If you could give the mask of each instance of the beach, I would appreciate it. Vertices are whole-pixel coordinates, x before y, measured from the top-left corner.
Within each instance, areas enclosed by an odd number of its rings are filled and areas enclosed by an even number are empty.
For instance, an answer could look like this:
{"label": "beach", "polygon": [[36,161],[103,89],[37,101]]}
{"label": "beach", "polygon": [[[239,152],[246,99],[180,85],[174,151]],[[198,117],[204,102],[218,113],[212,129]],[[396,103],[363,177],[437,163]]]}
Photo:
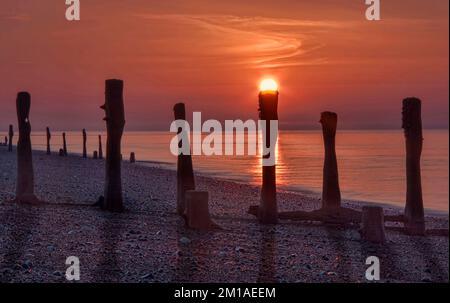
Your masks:
{"label": "beach", "polygon": [[[449,242],[448,236],[432,236],[420,237],[408,236],[393,228],[386,229],[387,245],[379,246],[361,241],[358,229],[323,225],[319,223],[282,221],[277,225],[261,226],[255,218],[247,213],[249,206],[259,204],[259,186],[217,179],[196,175],[197,189],[210,191],[209,207],[213,220],[224,229],[212,232],[199,232],[186,229],[183,220],[176,213],[176,171],[123,162],[122,173],[125,213],[121,214],[105,213],[93,205],[103,193],[105,169],[104,160],[84,159],[77,155],[61,157],[55,154],[49,156],[41,151],[33,151],[36,195],[46,203],[38,207],[20,206],[10,202],[14,197],[16,174],[16,154],[1,145],[0,152],[0,282],[65,282],[66,258],[74,255],[80,258],[81,282],[365,282],[366,257],[378,256],[381,263],[381,282],[449,282],[449,266],[448,262]],[[280,191],[278,197],[279,211],[319,209],[321,204],[319,196]],[[426,215],[426,229],[448,229],[448,213]],[[344,201],[343,206],[359,209],[366,203],[355,201]],[[399,214],[401,208],[385,207],[385,214]]]}

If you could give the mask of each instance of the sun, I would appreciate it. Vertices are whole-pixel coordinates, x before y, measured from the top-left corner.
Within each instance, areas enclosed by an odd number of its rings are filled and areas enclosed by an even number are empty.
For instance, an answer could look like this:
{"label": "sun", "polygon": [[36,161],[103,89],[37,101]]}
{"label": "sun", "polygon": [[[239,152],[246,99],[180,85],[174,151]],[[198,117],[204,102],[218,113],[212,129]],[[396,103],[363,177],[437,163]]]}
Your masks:
{"label": "sun", "polygon": [[278,85],[275,80],[271,79],[265,79],[261,81],[260,86],[260,91],[263,92],[274,92],[278,91]]}

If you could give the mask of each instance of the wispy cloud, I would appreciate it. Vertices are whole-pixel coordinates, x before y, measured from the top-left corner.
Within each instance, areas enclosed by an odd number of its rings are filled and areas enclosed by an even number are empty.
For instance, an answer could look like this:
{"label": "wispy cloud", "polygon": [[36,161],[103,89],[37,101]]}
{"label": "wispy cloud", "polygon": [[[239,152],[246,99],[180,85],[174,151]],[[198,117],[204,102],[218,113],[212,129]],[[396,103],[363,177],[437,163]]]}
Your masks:
{"label": "wispy cloud", "polygon": [[5,19],[3,20],[22,22],[27,22],[31,20],[31,16],[27,14],[0,14],[0,19]]}
{"label": "wispy cloud", "polygon": [[192,30],[199,29],[204,31],[205,38],[204,43],[209,43],[211,53],[217,53],[228,60],[227,64],[243,65],[252,68],[277,68],[304,65],[314,65],[326,63],[326,59],[315,52],[325,46],[317,37],[317,34],[342,27],[342,24],[334,22],[305,21],[301,20],[257,17],[245,17],[226,15],[183,15],[173,14],[169,15],[139,14],[135,17],[182,24],[186,26],[193,26]]}

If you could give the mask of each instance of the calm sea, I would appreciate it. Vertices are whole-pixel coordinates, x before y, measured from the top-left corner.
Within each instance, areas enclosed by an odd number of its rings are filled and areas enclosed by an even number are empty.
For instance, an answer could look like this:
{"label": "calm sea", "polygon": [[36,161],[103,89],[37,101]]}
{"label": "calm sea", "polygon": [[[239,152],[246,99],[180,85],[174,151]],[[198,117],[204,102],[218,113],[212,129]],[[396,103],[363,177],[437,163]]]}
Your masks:
{"label": "calm sea", "polygon": [[[337,137],[337,151],[341,191],[344,198],[384,203],[399,206],[404,206],[406,184],[405,179],[404,140],[402,131],[339,131]],[[323,146],[321,131],[280,131],[277,149],[277,180],[280,188],[295,191],[320,193],[322,184]],[[449,212],[449,130],[425,130],[424,135],[424,145],[422,161],[422,171],[425,208]],[[253,184],[260,184],[261,177],[260,158],[256,156],[193,156],[195,170],[204,174],[226,179],[247,182]],[[177,158],[170,153],[169,144],[174,134],[166,132],[126,132],[123,139],[123,154],[126,159],[131,151],[135,151],[137,160],[146,165],[160,165],[174,169]],[[67,132],[68,149],[70,153],[81,153],[81,132]],[[43,133],[33,133],[32,140],[34,149],[45,149],[45,137]],[[98,145],[97,132],[88,132],[88,148],[90,157]],[[52,147],[54,151],[61,148],[61,132],[53,132]],[[105,137],[103,137],[103,147],[105,151]]]}

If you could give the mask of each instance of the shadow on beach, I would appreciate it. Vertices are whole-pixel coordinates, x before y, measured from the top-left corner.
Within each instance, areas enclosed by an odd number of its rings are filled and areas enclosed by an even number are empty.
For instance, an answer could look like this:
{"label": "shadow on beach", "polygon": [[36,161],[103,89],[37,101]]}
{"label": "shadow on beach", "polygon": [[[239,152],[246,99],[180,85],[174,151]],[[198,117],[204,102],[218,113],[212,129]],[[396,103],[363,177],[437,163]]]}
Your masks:
{"label": "shadow on beach", "polygon": [[2,245],[4,248],[4,259],[1,264],[2,270],[0,277],[0,282],[4,283],[13,282],[16,275],[17,277],[17,271],[31,270],[32,265],[22,260],[29,240],[32,235],[32,231],[39,222],[39,217],[36,213],[40,210],[33,207],[11,204],[1,218],[2,225],[6,222],[12,228],[4,230],[5,234],[4,237],[6,240]]}
{"label": "shadow on beach", "polygon": [[102,249],[101,258],[94,273],[94,281],[99,282],[120,282],[122,272],[120,265],[118,256],[119,244],[121,240],[121,236],[123,229],[121,214],[117,214],[99,211],[99,215],[102,221],[99,232],[100,240]]}
{"label": "shadow on beach", "polygon": [[259,230],[260,234],[260,259],[257,283],[275,283],[279,281],[276,279],[275,252],[275,239],[276,227],[270,226],[261,225]]}
{"label": "shadow on beach", "polygon": [[[429,276],[431,282],[439,282],[448,281],[449,275],[448,267],[445,269],[443,268],[435,250],[429,238],[425,237],[411,237],[411,241],[415,250],[423,256],[423,260],[426,265],[426,270]],[[446,257],[448,258],[448,254]]]}
{"label": "shadow on beach", "polygon": [[337,274],[340,279],[344,281],[347,279],[346,277],[352,276],[353,270],[351,265],[350,254],[351,253],[346,243],[348,240],[345,233],[349,231],[342,228],[338,228],[331,226],[325,224],[324,227],[326,231],[328,236],[327,238],[330,242],[333,248],[333,251],[337,256],[335,260],[329,260],[336,263],[334,265],[334,268],[331,269]]}

